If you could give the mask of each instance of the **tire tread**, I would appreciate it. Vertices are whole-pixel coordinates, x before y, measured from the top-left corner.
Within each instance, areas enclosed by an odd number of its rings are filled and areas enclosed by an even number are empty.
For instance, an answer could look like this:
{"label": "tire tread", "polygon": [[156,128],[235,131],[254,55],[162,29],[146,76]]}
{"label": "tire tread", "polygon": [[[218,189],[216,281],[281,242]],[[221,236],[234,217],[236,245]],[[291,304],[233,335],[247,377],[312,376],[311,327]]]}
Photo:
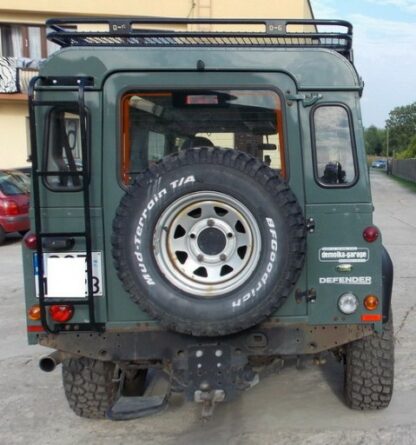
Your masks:
{"label": "tire tread", "polygon": [[113,381],[115,365],[109,362],[105,362],[84,357],[65,360],[62,364],[62,377],[65,394],[70,407],[78,416],[87,418],[98,419],[104,418],[107,411],[115,401],[118,387]]}
{"label": "tire tread", "polygon": [[394,341],[392,315],[390,315],[389,319],[383,326],[383,330],[381,334],[376,333],[351,343],[346,347],[345,362],[344,393],[347,405],[352,409],[361,410],[379,409],[387,407],[389,404],[393,393],[394,373]]}

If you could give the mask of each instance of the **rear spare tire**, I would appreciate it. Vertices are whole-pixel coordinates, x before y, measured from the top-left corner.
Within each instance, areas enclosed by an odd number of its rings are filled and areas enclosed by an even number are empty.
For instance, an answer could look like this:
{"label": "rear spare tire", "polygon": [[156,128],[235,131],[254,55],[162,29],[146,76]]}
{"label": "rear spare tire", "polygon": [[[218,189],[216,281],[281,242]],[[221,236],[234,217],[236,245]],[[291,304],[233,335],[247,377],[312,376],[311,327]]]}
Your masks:
{"label": "rear spare tire", "polygon": [[302,213],[294,195],[274,171],[255,158],[236,150],[204,147],[182,151],[165,158],[154,167],[140,175],[120,202],[114,222],[113,253],[118,274],[125,288],[137,304],[168,327],[179,332],[213,336],[233,333],[257,324],[282,305],[297,280],[304,261],[305,235]]}

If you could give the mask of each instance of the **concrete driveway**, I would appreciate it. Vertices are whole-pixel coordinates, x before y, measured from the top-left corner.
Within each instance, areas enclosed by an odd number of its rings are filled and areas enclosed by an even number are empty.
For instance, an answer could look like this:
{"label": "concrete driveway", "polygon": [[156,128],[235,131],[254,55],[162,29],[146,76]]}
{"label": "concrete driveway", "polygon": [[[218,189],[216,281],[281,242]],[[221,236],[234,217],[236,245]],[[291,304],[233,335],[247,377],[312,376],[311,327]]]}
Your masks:
{"label": "concrete driveway", "polygon": [[270,376],[234,402],[218,406],[212,420],[204,424],[199,420],[200,406],[175,399],[166,412],[152,417],[126,422],[95,421],[78,418],[68,408],[62,389],[60,369],[50,374],[40,372],[37,359],[48,351],[43,348],[26,346],[20,252],[20,238],[10,238],[6,245],[0,247],[1,306],[0,313],[0,443],[5,445],[18,444],[83,444],[93,445],[142,444],[215,444],[219,445],[316,444],[416,444],[416,291],[416,193],[407,190],[380,172],[372,172],[373,195],[376,209],[375,222],[381,228],[385,244],[392,256],[395,266],[394,300],[393,304],[396,330],[396,376],[394,397],[388,409],[375,412],[354,412],[345,407],[342,401],[342,367],[332,359],[323,368],[307,363],[299,370],[290,363],[277,375]]}

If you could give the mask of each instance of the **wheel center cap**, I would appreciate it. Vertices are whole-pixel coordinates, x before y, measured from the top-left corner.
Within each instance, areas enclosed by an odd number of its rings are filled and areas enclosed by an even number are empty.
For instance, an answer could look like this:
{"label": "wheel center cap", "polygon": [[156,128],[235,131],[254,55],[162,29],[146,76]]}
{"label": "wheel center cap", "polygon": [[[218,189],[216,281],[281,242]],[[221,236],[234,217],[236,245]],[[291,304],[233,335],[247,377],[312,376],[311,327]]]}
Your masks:
{"label": "wheel center cap", "polygon": [[226,238],[224,234],[219,229],[213,228],[207,228],[202,231],[199,235],[197,240],[198,246],[203,253],[207,255],[217,255],[223,251],[226,245]]}

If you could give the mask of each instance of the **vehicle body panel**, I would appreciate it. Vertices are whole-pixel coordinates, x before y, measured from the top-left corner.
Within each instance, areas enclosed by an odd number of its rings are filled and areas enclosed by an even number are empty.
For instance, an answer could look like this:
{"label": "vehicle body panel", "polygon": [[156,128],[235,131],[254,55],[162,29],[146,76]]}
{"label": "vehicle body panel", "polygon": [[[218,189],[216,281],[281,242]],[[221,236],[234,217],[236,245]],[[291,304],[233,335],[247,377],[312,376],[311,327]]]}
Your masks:
{"label": "vehicle body panel", "polygon": [[[85,91],[85,102],[90,120],[89,129],[92,171],[90,189],[93,228],[92,249],[103,253],[104,283],[104,297],[96,297],[96,315],[101,323],[128,330],[140,326],[157,326],[157,322],[153,320],[130,300],[117,276],[111,253],[112,224],[117,206],[126,190],[120,184],[119,165],[120,137],[120,98],[126,91],[168,88],[252,88],[271,89],[278,92],[282,98],[286,156],[289,173],[288,182],[304,211],[306,219],[314,218],[315,232],[308,235],[308,251],[306,265],[288,300],[274,315],[277,321],[296,323],[301,319],[310,324],[355,324],[360,322],[361,309],[352,317],[343,317],[336,305],[337,297],[348,288],[345,284],[320,285],[319,276],[340,276],[333,264],[322,265],[318,258],[319,248],[330,246],[360,247],[366,245],[362,237],[362,230],[372,223],[372,207],[368,174],[366,170],[359,99],[362,84],[353,66],[345,58],[333,51],[320,49],[243,49],[205,48],[155,48],[95,48],[93,52],[87,48],[68,48],[60,51],[43,64],[41,71],[42,76],[85,76],[93,78],[93,86]],[[311,127],[310,123],[313,107],[304,100],[308,96],[316,96],[317,103],[341,103],[351,110],[354,145],[357,154],[358,180],[353,186],[340,189],[325,189],[318,184],[314,176]],[[41,184],[42,213],[47,229],[51,231],[80,230],[83,223],[82,197],[80,192],[53,192]],[[360,301],[367,292],[380,295],[381,255],[380,240],[370,248],[372,261],[354,268],[354,274],[373,276],[373,285],[360,288],[359,295]],[[52,85],[40,92],[39,97],[48,101],[77,100],[76,91],[68,92]],[[30,278],[33,273],[33,257],[26,251],[24,257],[26,296],[28,307],[36,300]],[[295,296],[312,288],[316,290],[316,303]],[[87,319],[86,307],[77,311],[77,320]],[[50,109],[37,110],[37,118],[42,121]],[[82,252],[86,247],[77,241],[72,250]],[[198,72],[196,63],[202,59],[206,69]],[[38,132],[38,145],[45,144],[41,132]],[[34,342],[37,334],[29,334],[30,341]],[[38,162],[42,165],[43,159],[41,154]]]}

